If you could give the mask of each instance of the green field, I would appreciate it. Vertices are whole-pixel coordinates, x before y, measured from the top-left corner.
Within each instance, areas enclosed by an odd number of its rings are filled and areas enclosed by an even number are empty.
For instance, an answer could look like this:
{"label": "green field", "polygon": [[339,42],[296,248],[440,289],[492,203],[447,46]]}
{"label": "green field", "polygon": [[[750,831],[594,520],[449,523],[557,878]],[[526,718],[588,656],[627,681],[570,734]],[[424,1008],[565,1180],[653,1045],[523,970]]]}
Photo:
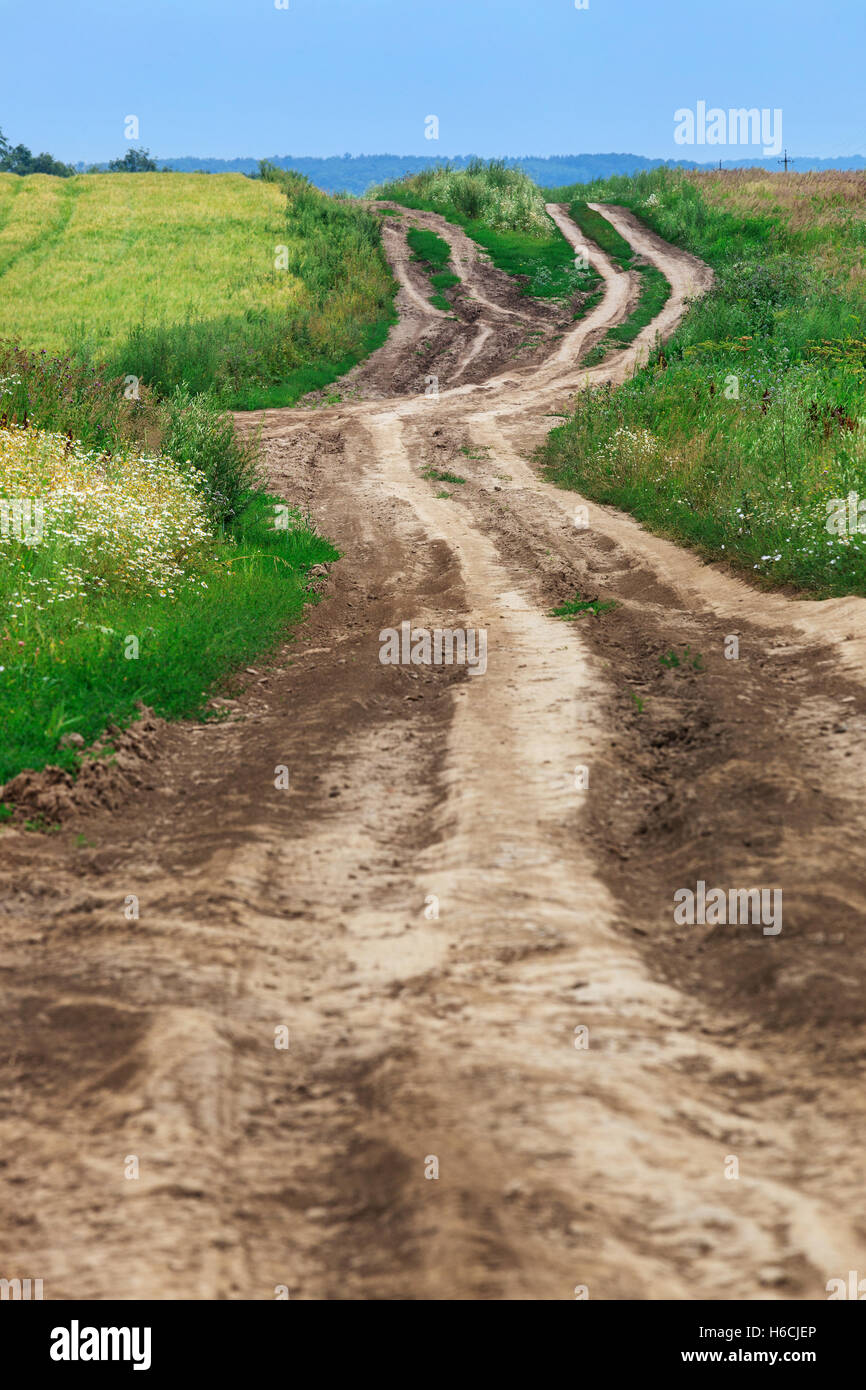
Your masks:
{"label": "green field", "polygon": [[19,337],[25,344],[60,352],[80,340],[102,353],[120,346],[136,323],[244,315],[249,310],[285,310],[300,300],[304,288],[296,275],[274,269],[275,245],[284,241],[284,199],[278,185],[237,175],[200,176],[159,174],[82,175],[71,179],[0,174],[0,336]]}
{"label": "green field", "polygon": [[211,391],[229,408],[291,404],[309,389],[329,383],[384,340],[393,317],[393,284],[381,248],[377,220],[349,200],[331,199],[290,174],[251,179],[235,174],[213,176],[149,173],[59,177],[0,174],[0,337],[18,340],[24,347],[84,355],[117,376],[133,375],[163,395],[185,381],[193,391]]}

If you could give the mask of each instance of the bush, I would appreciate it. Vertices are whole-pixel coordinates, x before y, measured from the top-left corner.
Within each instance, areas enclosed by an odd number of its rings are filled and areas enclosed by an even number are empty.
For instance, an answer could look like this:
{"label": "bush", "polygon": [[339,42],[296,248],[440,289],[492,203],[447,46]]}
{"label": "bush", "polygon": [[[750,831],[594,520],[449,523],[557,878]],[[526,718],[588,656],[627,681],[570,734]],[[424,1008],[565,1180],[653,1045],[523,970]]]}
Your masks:
{"label": "bush", "polygon": [[0,129],[0,172],[6,172],[22,176],[33,174],[46,174],[64,178],[74,176],[76,170],[71,166],[56,160],[46,151],[34,156],[30,149],[22,144],[11,147]]}
{"label": "bush", "polygon": [[150,158],[149,151],[143,147],[128,149],[124,156],[110,161],[107,166],[107,171],[111,173],[123,172],[127,173],[150,172],[157,172],[157,163]]}
{"label": "bush", "polygon": [[162,441],[162,452],[179,463],[192,465],[203,480],[209,514],[215,523],[223,524],[238,515],[242,499],[258,482],[257,448],[254,443],[239,440],[235,435],[231,416],[221,411],[213,398],[207,395],[192,395],[185,385],[176,389],[165,403],[167,419]]}
{"label": "bush", "polygon": [[503,160],[484,161],[475,159],[461,172],[444,165],[424,171],[407,179],[384,185],[372,191],[372,196],[402,201],[407,193],[418,199],[420,204],[456,213],[458,221],[480,221],[493,231],[523,231],[539,237],[548,237],[551,229],[540,188],[520,169],[508,166]]}

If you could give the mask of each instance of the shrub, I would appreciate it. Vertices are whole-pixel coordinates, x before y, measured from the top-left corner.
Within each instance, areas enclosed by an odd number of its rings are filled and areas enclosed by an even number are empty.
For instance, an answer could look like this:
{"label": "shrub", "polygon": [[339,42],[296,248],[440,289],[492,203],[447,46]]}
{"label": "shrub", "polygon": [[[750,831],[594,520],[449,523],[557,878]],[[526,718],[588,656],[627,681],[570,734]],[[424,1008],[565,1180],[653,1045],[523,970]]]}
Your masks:
{"label": "shrub", "polygon": [[221,411],[212,397],[207,395],[192,395],[185,385],[174,391],[165,404],[167,418],[162,443],[164,454],[180,463],[190,465],[202,480],[209,513],[216,524],[223,524],[238,514],[242,498],[257,484],[257,448],[254,442],[239,440],[235,435],[231,415]]}
{"label": "shrub", "polygon": [[446,165],[427,170],[395,184],[385,184],[373,192],[373,197],[402,199],[400,195],[408,191],[426,205],[434,206],[439,210],[450,209],[458,215],[458,220],[481,221],[491,230],[527,232],[537,236],[549,236],[550,224],[540,189],[521,169],[508,166],[503,160],[472,160],[464,171],[453,170]]}

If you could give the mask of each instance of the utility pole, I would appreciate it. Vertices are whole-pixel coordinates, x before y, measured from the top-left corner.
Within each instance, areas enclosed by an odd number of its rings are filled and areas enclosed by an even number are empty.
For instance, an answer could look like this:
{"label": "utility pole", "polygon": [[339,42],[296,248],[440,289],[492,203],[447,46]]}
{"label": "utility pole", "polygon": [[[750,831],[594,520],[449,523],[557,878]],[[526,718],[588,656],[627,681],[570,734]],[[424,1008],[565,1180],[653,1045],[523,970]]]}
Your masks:
{"label": "utility pole", "polygon": [[783,159],[777,160],[777,163],[785,165],[783,166],[786,173],[788,169],[788,164],[795,162],[793,158],[787,155],[787,150],[785,147]]}

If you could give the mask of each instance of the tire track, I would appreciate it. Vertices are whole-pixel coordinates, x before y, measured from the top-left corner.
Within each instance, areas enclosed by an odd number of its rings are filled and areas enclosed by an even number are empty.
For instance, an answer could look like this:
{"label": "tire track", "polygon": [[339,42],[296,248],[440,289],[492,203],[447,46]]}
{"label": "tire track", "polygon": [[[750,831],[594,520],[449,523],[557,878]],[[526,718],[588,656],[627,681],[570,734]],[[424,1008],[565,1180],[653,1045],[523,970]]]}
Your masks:
{"label": "tire track", "polygon": [[[525,363],[504,364],[519,323],[504,282],[444,227],[468,285],[483,294],[485,314],[455,325],[441,349],[454,378],[491,364],[486,380],[344,403],[331,410],[258,412],[239,423],[261,429],[273,486],[312,513],[348,559],[333,569],[326,602],[273,661],[257,663],[228,723],[166,730],[157,775],[130,817],[90,814],[79,825],[96,848],[85,855],[57,837],[34,850],[26,835],[5,831],[0,930],[8,955],[7,1073],[0,1106],[4,1247],[17,1272],[46,1279],[46,1296],[268,1298],[283,1284],[294,1298],[570,1299],[580,1283],[596,1298],[810,1298],[865,1258],[858,1209],[866,1115],[852,1083],[862,1042],[860,941],[816,946],[806,917],[772,946],[670,935],[669,888],[689,867],[797,867],[781,825],[796,801],[804,873],[823,860],[837,875],[841,914],[858,911],[840,867],[863,816],[855,781],[843,834],[827,795],[804,801],[818,757],[841,776],[866,724],[863,600],[817,604],[761,595],[608,509],[589,504],[586,533],[571,524],[580,497],[545,484],[526,460],[570,391],[624,377],[710,281],[708,269],[605,207],[600,209],[674,285],[664,314],[608,365],[582,370],[578,356],[629,311],[634,281],[589,247],[605,286],[601,304]],[[709,643],[722,625],[770,633],[785,650],[784,686],[744,663],[742,681],[720,666],[710,686],[654,686],[645,726],[623,702],[623,689],[655,667],[658,641],[688,626]],[[381,664],[380,633],[401,624],[485,629],[488,671]],[[437,314],[402,278],[404,324],[353,378],[360,390],[389,394],[396,362]],[[562,624],[548,610],[581,582],[622,600],[609,621]],[[856,714],[839,745],[809,753],[811,711],[851,698]],[[764,783],[735,752],[747,693],[749,735],[767,758]],[[423,472],[458,466],[467,480],[441,499]],[[119,1169],[126,1153],[141,1155],[142,1183],[125,1186]],[[140,895],[143,917],[133,931],[121,916],[127,893]],[[575,247],[585,241],[560,207],[548,211]],[[818,1012],[826,975],[839,1018]],[[291,767],[291,794],[274,789],[276,766]],[[848,681],[825,666],[831,642]],[[738,1181],[725,1177],[731,1154],[742,1164]],[[278,1026],[291,1034],[285,1052],[273,1045]],[[385,233],[396,263],[406,243]],[[785,741],[770,742],[786,714]]]}

